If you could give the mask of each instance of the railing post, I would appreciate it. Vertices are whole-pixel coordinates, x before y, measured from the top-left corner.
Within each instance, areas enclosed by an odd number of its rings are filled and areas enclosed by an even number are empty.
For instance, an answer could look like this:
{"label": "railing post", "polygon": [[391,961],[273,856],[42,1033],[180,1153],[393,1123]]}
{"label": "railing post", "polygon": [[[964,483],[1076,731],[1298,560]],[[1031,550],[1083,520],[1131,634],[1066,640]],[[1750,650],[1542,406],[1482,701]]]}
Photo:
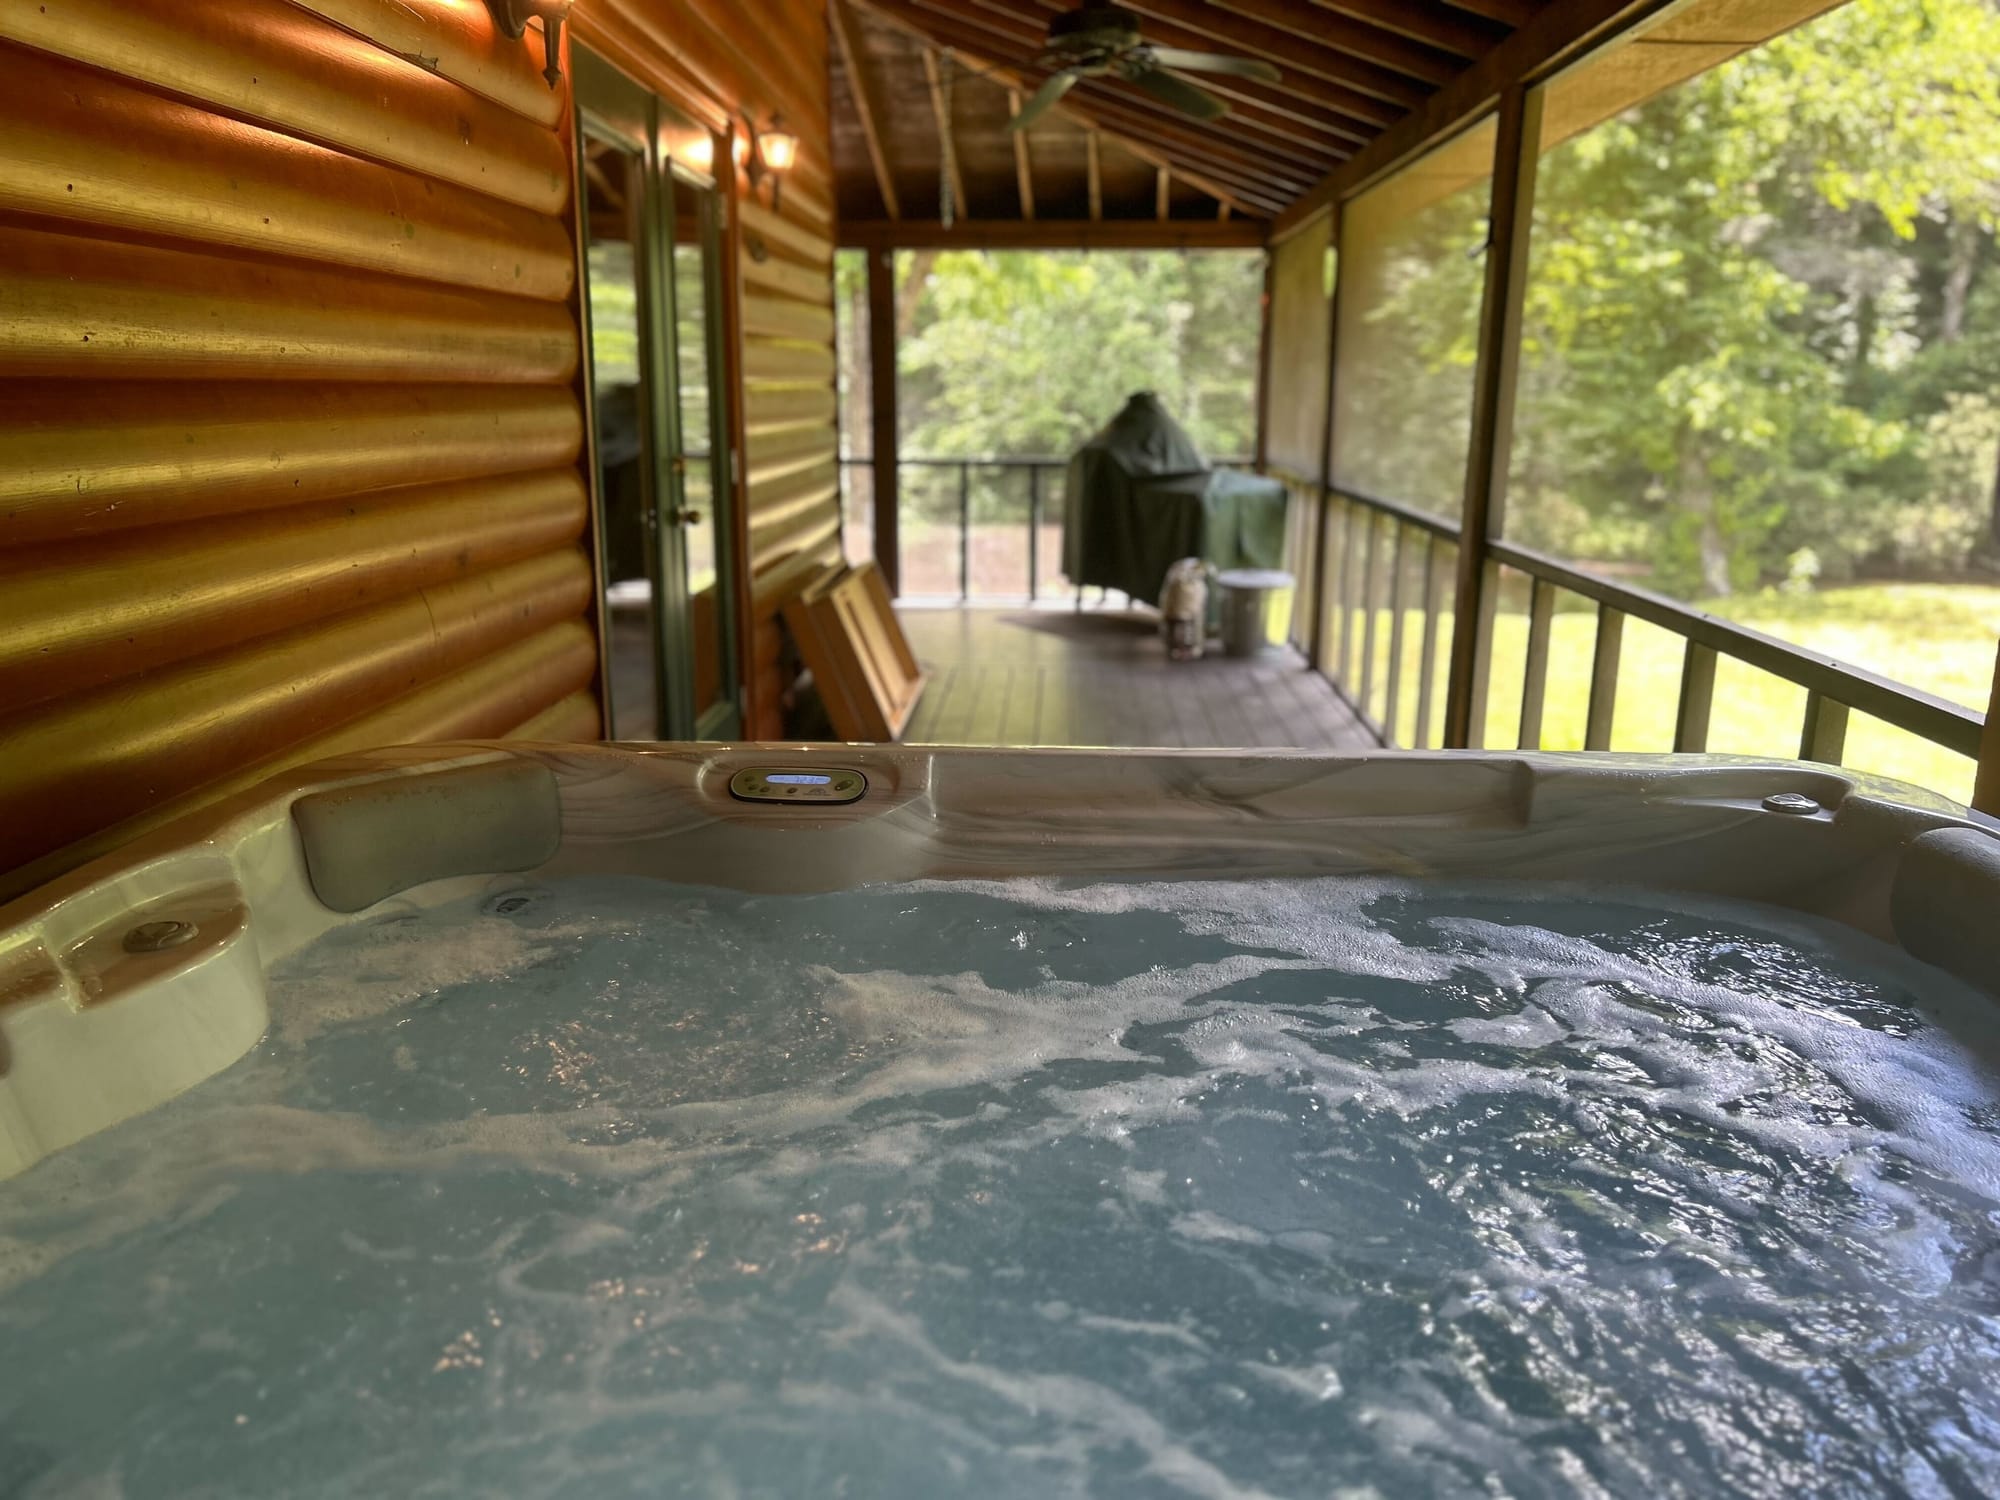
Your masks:
{"label": "railing post", "polygon": [[1683,672],[1676,718],[1674,749],[1676,753],[1701,753],[1707,750],[1718,657],[1713,649],[1689,639],[1684,653]]}
{"label": "railing post", "polygon": [[1038,599],[1039,572],[1039,534],[1041,527],[1041,466],[1031,461],[1027,466],[1029,485],[1028,598],[1031,605]]}
{"label": "railing post", "polygon": [[1532,584],[1518,745],[1520,749],[1533,751],[1541,749],[1555,589],[1543,579],[1536,578]]}
{"label": "railing post", "polygon": [[1475,724],[1481,662],[1480,623],[1487,618],[1482,598],[1487,582],[1488,541],[1500,533],[1504,508],[1535,177],[1540,140],[1541,95],[1517,83],[1504,90],[1499,105],[1490,211],[1490,231],[1479,332],[1465,498],[1461,521],[1459,565],[1446,706],[1444,744],[1448,747],[1470,747],[1481,728]]}
{"label": "railing post", "polygon": [[1421,637],[1417,709],[1411,748],[1424,748],[1430,735],[1431,707],[1435,685],[1435,665],[1438,628],[1441,566],[1437,536],[1432,535],[1427,538],[1424,560],[1425,579],[1423,595],[1424,626]]}
{"label": "railing post", "polygon": [[1394,530],[1389,599],[1390,623],[1388,650],[1388,673],[1383,720],[1383,742],[1394,747],[1400,706],[1405,636],[1403,594],[1406,545],[1410,528],[1397,520],[1392,523]]}
{"label": "railing post", "polygon": [[1608,751],[1612,746],[1618,679],[1620,667],[1624,612],[1600,603],[1588,702],[1585,750]]}
{"label": "railing post", "polygon": [[1365,725],[1369,721],[1374,673],[1374,652],[1377,630],[1375,601],[1378,553],[1383,518],[1369,510],[1360,599],[1363,612],[1358,690],[1355,704]]}
{"label": "railing post", "polygon": [[1849,715],[1849,707],[1817,691],[1809,690],[1803,721],[1799,759],[1835,765],[1841,764]]}
{"label": "railing post", "polygon": [[961,461],[958,466],[958,499],[961,602],[969,602],[970,566],[970,518],[969,463]]}
{"label": "railing post", "polygon": [[900,593],[899,516],[900,512],[899,433],[897,402],[896,308],[894,250],[870,250],[867,255],[874,508],[874,547],[877,561],[892,597]]}
{"label": "railing post", "polygon": [[2000,815],[2000,653],[1996,653],[1996,665],[1987,714],[1981,736],[1971,807],[1978,811],[1990,815]]}

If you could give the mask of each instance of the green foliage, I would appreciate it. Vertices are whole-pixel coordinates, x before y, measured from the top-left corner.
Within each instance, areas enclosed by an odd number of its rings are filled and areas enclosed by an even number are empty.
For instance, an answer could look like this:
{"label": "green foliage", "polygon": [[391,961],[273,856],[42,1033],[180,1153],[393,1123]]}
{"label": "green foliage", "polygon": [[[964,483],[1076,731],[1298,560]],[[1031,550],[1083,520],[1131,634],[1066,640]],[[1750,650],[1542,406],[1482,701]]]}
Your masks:
{"label": "green foliage", "polygon": [[[1645,564],[1656,584],[1683,595],[1717,594],[1786,576],[1803,554],[1831,581],[1866,571],[1963,568],[1987,535],[2000,427],[1986,398],[2000,383],[2000,274],[1993,230],[2000,215],[2000,12],[1991,0],[1851,0],[1851,4],[1558,145],[1539,164],[1508,520],[1511,536],[1576,557]],[[1415,358],[1434,373],[1464,360],[1465,325],[1454,267],[1438,296],[1436,276],[1412,278],[1389,315],[1411,327]]]}
{"label": "green foliage", "polygon": [[[903,451],[917,455],[1065,454],[1109,419],[1133,390],[1153,389],[1206,453],[1220,457],[1246,456],[1254,446],[1254,399],[1263,256],[1254,252],[947,252],[931,261],[920,289],[902,289],[916,300],[899,359]],[[911,256],[903,255],[903,275],[913,274]]]}

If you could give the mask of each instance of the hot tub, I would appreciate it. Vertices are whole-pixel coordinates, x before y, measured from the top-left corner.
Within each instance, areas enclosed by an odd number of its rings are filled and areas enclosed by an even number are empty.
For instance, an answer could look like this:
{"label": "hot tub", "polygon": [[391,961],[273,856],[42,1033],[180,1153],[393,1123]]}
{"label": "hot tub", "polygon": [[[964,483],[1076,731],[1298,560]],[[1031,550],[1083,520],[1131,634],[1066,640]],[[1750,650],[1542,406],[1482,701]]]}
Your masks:
{"label": "hot tub", "polygon": [[0,913],[0,1494],[1299,1495],[1410,1493],[1990,1493],[2000,1488],[2000,1029],[1999,850],[1991,824],[1925,795],[1814,766],[1596,756],[1319,756],[768,747],[454,748],[384,752],[316,766],[138,844]]}

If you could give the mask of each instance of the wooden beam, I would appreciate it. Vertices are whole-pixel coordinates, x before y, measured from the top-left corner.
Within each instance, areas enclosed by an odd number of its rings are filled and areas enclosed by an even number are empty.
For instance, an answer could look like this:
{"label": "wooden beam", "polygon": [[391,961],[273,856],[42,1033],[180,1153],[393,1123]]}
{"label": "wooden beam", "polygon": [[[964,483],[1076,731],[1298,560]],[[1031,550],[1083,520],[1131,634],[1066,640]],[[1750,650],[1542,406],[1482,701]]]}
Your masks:
{"label": "wooden beam", "polygon": [[[1035,217],[1035,203],[1029,142],[1030,130],[1011,130],[1021,216],[1024,221],[1033,221]],[[1019,116],[1023,102],[1020,90],[1009,88],[1007,92],[1010,121]]]}
{"label": "wooden beam", "polygon": [[[1517,359],[1527,272],[1529,232],[1538,159],[1541,93],[1516,83],[1502,100],[1497,123],[1491,216],[1474,375],[1473,405],[1461,528],[1454,628],[1450,645],[1443,742],[1444,748],[1477,748],[1483,735],[1482,710],[1491,655],[1481,640],[1490,620],[1488,546],[1501,529],[1510,459]],[[1594,693],[1591,720],[1597,721]]]}
{"label": "wooden beam", "polygon": [[1601,38],[1658,9],[1661,0],[1550,0],[1533,18],[1352,159],[1339,166],[1277,216],[1273,237],[1283,239],[1326,210],[1329,205],[1360,190],[1447,134],[1493,107],[1507,87],[1538,81]]}
{"label": "wooden beam", "polygon": [[1254,219],[1151,219],[1054,220],[1045,217],[1031,222],[982,220],[945,225],[937,221],[840,221],[839,236],[843,248],[1071,249],[1254,249],[1265,244],[1265,223]]}
{"label": "wooden beam", "polygon": [[1305,0],[1208,0],[1209,7],[1244,19],[1240,22],[1217,21],[1218,27],[1233,31],[1249,21],[1315,45],[1324,45],[1435,87],[1449,80],[1463,64],[1453,55],[1368,23],[1325,11]]}
{"label": "wooden beam", "polygon": [[1219,202],[1217,206],[1217,218],[1219,222],[1228,223],[1230,216],[1230,205],[1226,202]]}
{"label": "wooden beam", "polygon": [[1087,192],[1090,217],[1092,221],[1101,221],[1103,216],[1101,168],[1099,134],[1094,128],[1086,131],[1087,179]]}
{"label": "wooden beam", "polygon": [[874,544],[876,559],[892,596],[900,591],[899,511],[898,398],[897,387],[895,253],[891,248],[878,248],[867,254],[871,409],[871,443],[874,510]]}
{"label": "wooden beam", "polygon": [[1510,23],[1502,24],[1467,14],[1448,5],[1428,3],[1424,0],[1309,0],[1314,6],[1354,18],[1469,59],[1475,59],[1504,37]]}
{"label": "wooden beam", "polygon": [[864,139],[884,208],[890,219],[901,218],[900,209],[880,123],[884,112],[876,91],[874,78],[865,71],[866,55],[853,35],[853,21],[844,0],[831,0],[829,15],[833,40],[847,73]]}
{"label": "wooden beam", "polygon": [[[1096,125],[1133,155],[1152,165],[1171,165],[1180,178],[1249,215],[1263,217],[1285,207],[1283,198],[1274,199],[1268,190],[1225,182],[1205,168],[1193,169],[1151,145],[1131,131],[1106,124],[1098,118],[1099,107],[1076,104],[1074,90],[1057,109],[1083,126]],[[933,45],[929,33],[898,0],[855,0],[856,4],[928,46]],[[969,66],[1004,86],[1026,93],[1031,90],[1020,73],[963,48],[955,48]]]}
{"label": "wooden beam", "polygon": [[955,147],[936,49],[927,47],[922,54],[924,69],[939,138],[941,156],[953,200],[954,218],[969,218],[963,180]]}
{"label": "wooden beam", "polygon": [[1171,174],[1168,168],[1161,167],[1156,170],[1156,218],[1163,223],[1170,217],[1170,200]]}

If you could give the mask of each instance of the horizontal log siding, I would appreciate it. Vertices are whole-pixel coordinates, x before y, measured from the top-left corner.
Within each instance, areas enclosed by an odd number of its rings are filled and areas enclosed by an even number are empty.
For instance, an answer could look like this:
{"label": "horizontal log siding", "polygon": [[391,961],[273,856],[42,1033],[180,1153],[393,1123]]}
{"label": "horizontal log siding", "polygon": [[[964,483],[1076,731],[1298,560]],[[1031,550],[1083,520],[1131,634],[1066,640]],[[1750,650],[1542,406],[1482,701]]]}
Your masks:
{"label": "horizontal log siding", "polygon": [[567,96],[542,82],[538,48],[495,38],[483,7],[421,0],[253,0],[192,10],[163,0],[0,0],[0,371],[0,872],[0,892],[18,890],[184,808],[305,760],[390,743],[461,737],[596,738],[598,718],[574,315]]}

